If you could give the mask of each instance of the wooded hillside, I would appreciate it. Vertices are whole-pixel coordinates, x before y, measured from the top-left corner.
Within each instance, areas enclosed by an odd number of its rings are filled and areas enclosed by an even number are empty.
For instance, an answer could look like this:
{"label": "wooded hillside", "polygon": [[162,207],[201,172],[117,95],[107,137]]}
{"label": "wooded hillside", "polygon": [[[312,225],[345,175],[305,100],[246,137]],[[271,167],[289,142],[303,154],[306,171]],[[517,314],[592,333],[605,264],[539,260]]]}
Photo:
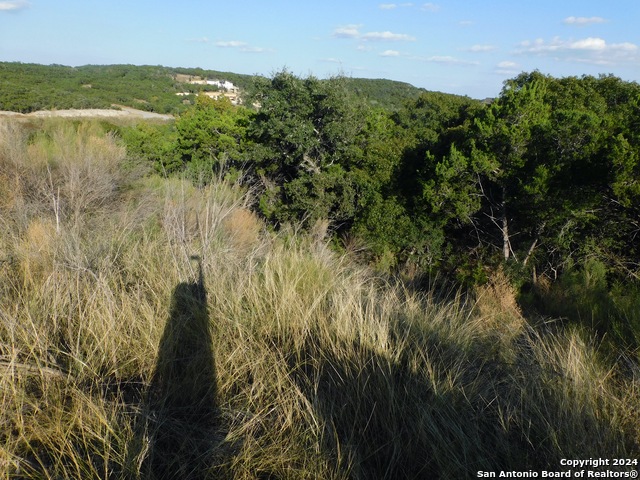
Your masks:
{"label": "wooded hillside", "polygon": [[[157,66],[115,65],[90,65],[75,67],[59,65],[43,65],[12,62],[0,62],[0,110],[28,113],[39,110],[53,109],[110,108],[112,104],[119,104],[159,113],[178,113],[185,110],[184,100],[193,102],[195,97],[176,96],[177,93],[189,92],[194,94],[213,87],[192,84],[178,80],[184,77],[194,77],[230,81],[244,92],[248,91],[253,83],[254,76],[196,68],[177,68]],[[354,79],[349,79],[350,89],[357,91],[372,103],[390,109],[398,109],[406,99],[416,97],[422,90],[408,84],[387,80]]]}

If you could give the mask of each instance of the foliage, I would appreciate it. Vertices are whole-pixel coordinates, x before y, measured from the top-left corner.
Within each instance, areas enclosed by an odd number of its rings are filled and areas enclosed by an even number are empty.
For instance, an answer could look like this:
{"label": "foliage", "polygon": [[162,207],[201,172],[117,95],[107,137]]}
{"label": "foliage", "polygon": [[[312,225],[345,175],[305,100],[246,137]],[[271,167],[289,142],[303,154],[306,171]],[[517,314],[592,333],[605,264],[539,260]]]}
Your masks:
{"label": "foliage", "polygon": [[447,260],[453,246],[458,240],[452,234],[459,226],[470,222],[472,215],[479,207],[476,193],[478,174],[488,167],[478,162],[472,162],[460,152],[469,143],[468,136],[469,123],[480,104],[467,98],[437,93],[425,93],[413,102],[408,102],[403,109],[393,115],[402,143],[401,159],[394,176],[392,190],[403,206],[407,216],[412,219],[414,232],[395,253],[402,258],[410,261],[431,272],[444,268],[451,268],[456,262]]}
{"label": "foliage", "polygon": [[110,108],[114,104],[120,104],[154,112],[165,113],[177,110],[181,105],[181,99],[174,94],[179,91],[168,70],[161,67],[138,67],[126,65],[70,67],[59,65],[46,66],[33,64],[11,63],[0,63],[0,110],[9,110],[27,113],[38,110],[51,109],[86,108]]}
{"label": "foliage", "polygon": [[[242,91],[247,92],[254,84],[254,76],[199,68],[123,65],[89,65],[74,67],[59,65],[44,65],[13,62],[0,62],[0,109],[25,113],[48,109],[60,109],[111,108],[114,103],[159,113],[179,113],[185,110],[183,100],[193,101],[195,95],[204,90],[217,90],[214,86],[185,83],[187,79],[223,79],[231,82]],[[385,80],[348,79],[345,86],[351,91],[365,98],[372,104],[391,110],[397,110],[406,99],[414,98],[421,90],[407,84]],[[184,97],[174,95],[183,92],[190,92],[192,96]]]}
{"label": "foliage", "polygon": [[405,102],[415,99],[425,92],[424,90],[413,86],[407,83],[383,79],[345,78],[346,88],[352,91],[357,95],[365,99],[370,106],[376,108],[381,108],[387,111],[396,111],[402,107]]}
{"label": "foliage", "polygon": [[0,109],[27,113],[39,110],[58,109],[112,108],[114,104],[127,106],[159,113],[178,113],[184,110],[183,97],[175,95],[180,92],[189,91],[196,93],[202,88],[176,81],[177,73],[189,76],[201,76],[205,78],[221,78],[228,79],[241,88],[250,83],[252,77],[247,75],[229,74],[209,70],[176,68],[157,66],[111,65],[88,65],[76,67],[0,62]]}
{"label": "foliage", "polygon": [[[450,150],[451,157],[436,169],[436,162],[425,151],[427,147],[443,149],[444,139],[461,134],[455,130],[463,125],[474,102],[464,98],[441,94],[425,94],[394,115],[366,105],[349,91],[349,79],[337,78],[323,81],[310,77],[301,80],[284,70],[269,80],[259,80],[252,98],[259,106],[247,130],[255,146],[251,156],[256,177],[260,179],[264,193],[260,201],[261,212],[273,222],[301,221],[310,226],[323,217],[333,222],[336,232],[354,234],[364,240],[375,259],[392,255],[392,264],[412,260],[432,268],[438,264],[444,250],[444,229],[464,207],[467,191],[459,188],[466,180],[455,172],[462,167],[452,164],[459,160],[454,149]],[[446,209],[436,205],[443,201],[442,192],[435,192],[433,186],[438,176],[449,177]]]}
{"label": "foliage", "polygon": [[175,125],[153,125],[141,122],[133,126],[121,127],[116,129],[118,133],[127,146],[128,154],[135,159],[143,161],[149,165],[152,165],[157,172],[165,175],[179,171],[182,164],[181,160],[176,150],[177,136]]}
{"label": "foliage", "polygon": [[585,253],[580,247],[597,242],[601,249],[621,258],[631,258],[636,250],[628,240],[628,232],[635,229],[639,197],[633,193],[635,181],[633,172],[639,146],[635,141],[633,110],[611,99],[640,97],[640,87],[607,77],[594,77],[555,79],[536,73],[529,75],[524,74],[507,84],[502,95],[476,122],[478,137],[473,155],[495,161],[497,167],[493,176],[487,176],[484,192],[488,217],[494,218],[494,209],[502,209],[501,214],[510,223],[509,248],[516,258],[528,259],[541,271],[557,272]]}
{"label": "foliage", "polygon": [[243,161],[243,153],[246,148],[246,132],[248,117],[248,111],[242,107],[234,107],[228,99],[223,97],[215,101],[206,96],[198,96],[195,106],[178,117],[175,124],[177,136],[176,141],[176,152],[180,161],[196,178],[202,174],[206,175],[197,180],[201,182],[209,182],[214,174],[222,174],[241,165]]}
{"label": "foliage", "polygon": [[[550,296],[541,308],[556,315],[564,314],[604,335],[614,335],[613,323],[627,323],[613,305],[612,287],[622,280],[634,291],[638,280],[639,254],[635,237],[638,233],[640,196],[636,192],[639,145],[635,126],[637,122],[637,102],[640,97],[640,86],[607,76],[557,79],[533,72],[507,82],[501,96],[476,118],[472,132],[473,142],[469,157],[495,163],[495,168],[481,177],[483,203],[482,216],[474,223],[474,230],[485,249],[500,248],[504,259],[527,271],[534,284],[542,277],[559,283],[552,288],[563,300],[556,302]],[[582,281],[587,278],[599,278],[597,287]],[[563,314],[555,305],[563,304],[567,310]],[[586,285],[579,294],[574,285]],[[618,342],[623,345],[628,341],[618,337]],[[632,338],[638,332],[625,335]]]}
{"label": "foliage", "polygon": [[347,92],[341,79],[322,81],[312,77],[301,80],[285,70],[277,74],[271,79],[257,80],[250,100],[260,105],[253,117],[247,133],[256,146],[251,153],[255,177],[263,178],[262,213],[274,222],[301,221],[311,225],[320,218],[327,218],[343,221],[353,217],[357,201],[355,179],[349,172],[349,165],[354,162],[358,152],[354,150],[353,140],[364,129],[362,106]]}

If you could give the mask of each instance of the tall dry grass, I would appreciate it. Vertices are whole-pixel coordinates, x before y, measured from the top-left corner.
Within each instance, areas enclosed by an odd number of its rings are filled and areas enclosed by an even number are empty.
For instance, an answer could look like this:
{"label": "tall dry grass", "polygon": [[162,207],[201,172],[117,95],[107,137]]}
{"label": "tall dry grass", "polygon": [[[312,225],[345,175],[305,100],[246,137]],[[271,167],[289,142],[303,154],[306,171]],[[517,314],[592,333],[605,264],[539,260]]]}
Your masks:
{"label": "tall dry grass", "polygon": [[219,182],[199,189],[181,180],[139,176],[123,167],[127,156],[117,139],[88,124],[56,124],[34,134],[8,123],[0,124],[0,422],[0,475],[11,478],[211,478],[270,479],[472,478],[478,470],[551,469],[563,458],[638,456],[640,440],[640,378],[623,376],[601,362],[593,345],[578,332],[554,332],[531,328],[508,299],[509,289],[499,277],[473,301],[459,299],[451,301],[389,285],[317,240],[286,231],[268,234],[247,208],[248,198],[239,188]]}

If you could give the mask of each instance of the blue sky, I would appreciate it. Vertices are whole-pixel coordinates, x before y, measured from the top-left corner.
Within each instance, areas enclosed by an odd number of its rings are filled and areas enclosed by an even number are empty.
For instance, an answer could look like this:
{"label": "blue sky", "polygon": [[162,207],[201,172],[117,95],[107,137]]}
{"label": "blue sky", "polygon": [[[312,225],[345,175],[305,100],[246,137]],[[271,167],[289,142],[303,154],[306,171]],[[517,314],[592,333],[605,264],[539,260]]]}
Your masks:
{"label": "blue sky", "polygon": [[504,81],[523,71],[537,70],[556,76],[610,73],[627,80],[640,81],[640,2],[636,0],[484,0],[435,0],[431,2],[402,2],[358,0],[260,0],[207,1],[203,0],[0,0],[0,60],[71,65],[123,63],[189,67],[268,75],[285,67],[297,74],[324,77],[341,73],[352,77],[383,78],[404,81],[423,88],[481,98],[498,95]]}

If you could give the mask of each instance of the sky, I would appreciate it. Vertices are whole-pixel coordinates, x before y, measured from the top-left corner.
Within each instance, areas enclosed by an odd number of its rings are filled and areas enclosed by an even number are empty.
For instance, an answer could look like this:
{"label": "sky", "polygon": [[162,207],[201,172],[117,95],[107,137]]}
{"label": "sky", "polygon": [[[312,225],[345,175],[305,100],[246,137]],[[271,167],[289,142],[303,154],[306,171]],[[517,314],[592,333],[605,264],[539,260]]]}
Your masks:
{"label": "sky", "polygon": [[397,80],[430,90],[482,98],[498,96],[505,80],[535,70],[555,77],[612,74],[628,81],[640,81],[640,0],[436,0],[427,3],[356,0],[231,0],[223,1],[185,0],[0,0],[0,61],[64,65],[109,64],[161,65],[172,67],[192,67],[248,74],[271,75],[285,68],[297,75],[325,78],[336,75]]}

